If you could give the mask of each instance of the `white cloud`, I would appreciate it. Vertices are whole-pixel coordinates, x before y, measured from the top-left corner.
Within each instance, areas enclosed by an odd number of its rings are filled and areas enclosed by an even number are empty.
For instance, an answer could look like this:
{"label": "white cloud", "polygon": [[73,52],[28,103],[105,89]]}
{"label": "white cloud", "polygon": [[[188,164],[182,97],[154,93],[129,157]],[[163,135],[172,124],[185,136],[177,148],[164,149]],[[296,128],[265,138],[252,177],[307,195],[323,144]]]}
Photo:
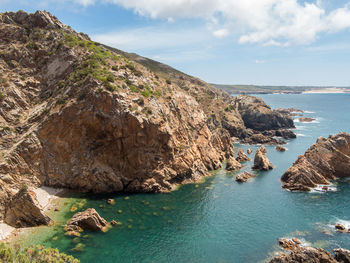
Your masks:
{"label": "white cloud", "polygon": [[255,63],[258,64],[263,64],[266,62],[263,60],[255,60]]}
{"label": "white cloud", "polygon": [[97,2],[117,4],[138,14],[156,19],[166,19],[171,22],[173,19],[190,18],[203,18],[208,28],[214,36],[221,38],[230,35],[239,35],[239,43],[260,43],[264,45],[272,45],[287,46],[293,44],[309,44],[316,40],[320,33],[334,33],[350,28],[350,3],[341,7],[330,9],[330,5],[324,0],[311,0],[308,2],[298,0],[185,0],[71,0],[84,6]]}
{"label": "white cloud", "polygon": [[187,29],[171,28],[142,27],[140,28],[128,29],[124,31],[109,32],[102,34],[92,35],[91,38],[95,41],[99,42],[125,50],[133,52],[143,50],[141,51],[158,50],[167,48],[171,49],[192,46],[201,46],[209,41],[209,37],[205,30],[200,28],[191,28]]}
{"label": "white cloud", "polygon": [[215,31],[214,30],[213,35],[218,38],[222,38],[227,36],[229,35],[229,31],[226,29],[220,29]]}

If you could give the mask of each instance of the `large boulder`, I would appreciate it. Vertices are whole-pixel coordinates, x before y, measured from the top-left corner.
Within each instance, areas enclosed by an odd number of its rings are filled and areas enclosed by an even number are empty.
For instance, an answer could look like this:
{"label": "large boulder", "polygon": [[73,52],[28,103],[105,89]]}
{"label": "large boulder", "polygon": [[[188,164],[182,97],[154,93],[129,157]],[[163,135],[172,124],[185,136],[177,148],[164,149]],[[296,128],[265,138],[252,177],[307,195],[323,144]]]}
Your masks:
{"label": "large boulder", "polygon": [[226,169],[228,171],[235,171],[239,170],[243,167],[241,163],[236,160],[235,158],[231,157],[227,160]]}
{"label": "large boulder", "polygon": [[237,175],[235,180],[238,182],[247,182],[249,179],[257,176],[256,174],[250,173],[246,171],[245,172],[238,175]]}
{"label": "large boulder", "polygon": [[27,187],[23,187],[20,191],[11,198],[7,205],[5,216],[5,222],[10,225],[17,228],[26,227],[30,227],[42,225],[49,225],[51,221],[49,217],[44,214],[43,209],[39,203],[36,196],[35,192],[28,190]]}
{"label": "large boulder", "polygon": [[333,251],[335,255],[335,259],[340,263],[350,263],[350,251],[346,249],[338,248],[336,249],[333,250]]}
{"label": "large boulder", "polygon": [[299,156],[292,166],[282,175],[281,180],[283,184],[283,187],[293,191],[295,190],[304,191],[310,191],[310,189],[315,187],[319,184],[329,184],[331,179],[332,180],[343,177],[350,177],[350,134],[344,133],[340,133],[326,139],[321,137],[306,151],[304,155]]}
{"label": "large boulder", "polygon": [[261,146],[257,151],[254,160],[254,164],[252,168],[252,169],[256,170],[267,171],[273,169],[273,166],[266,155],[266,151],[265,147]]}
{"label": "large boulder", "polygon": [[86,210],[85,211],[76,213],[67,223],[66,227],[65,228],[66,231],[78,231],[82,229],[83,230],[100,231],[104,231],[106,228],[108,224],[106,220],[99,215],[95,209],[91,208],[90,208]]}
{"label": "large boulder", "polygon": [[244,162],[252,160],[245,154],[245,153],[243,149],[239,149],[238,152],[236,160],[239,162]]}

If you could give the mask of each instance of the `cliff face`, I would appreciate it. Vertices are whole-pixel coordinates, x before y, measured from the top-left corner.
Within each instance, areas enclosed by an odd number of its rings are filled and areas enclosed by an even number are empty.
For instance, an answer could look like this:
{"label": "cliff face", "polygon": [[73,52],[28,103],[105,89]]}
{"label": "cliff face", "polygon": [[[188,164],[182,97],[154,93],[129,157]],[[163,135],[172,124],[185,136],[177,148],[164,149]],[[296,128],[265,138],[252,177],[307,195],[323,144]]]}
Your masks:
{"label": "cliff face", "polygon": [[[162,75],[147,64],[143,65],[120,53],[92,41],[84,34],[78,34],[49,13],[39,11],[34,14],[20,12],[0,14],[0,155],[0,212],[4,210],[5,200],[24,183],[33,188],[42,185],[65,187],[86,191],[103,192],[128,191],[133,192],[158,192],[171,190],[175,185],[196,180],[208,174],[208,170],[219,169],[223,160],[234,156],[230,135],[243,138],[259,132],[263,127],[245,128],[247,124],[240,112],[249,102],[242,106],[243,97],[236,99],[199,80],[176,71],[168,70]],[[274,118],[268,129],[286,127],[279,118]],[[276,114],[269,111],[265,115]]]}
{"label": "cliff face", "polygon": [[340,133],[326,139],[322,137],[319,138],[316,143],[307,150],[304,155],[298,157],[296,161],[283,175],[281,179],[283,183],[283,187],[292,190],[310,191],[310,189],[317,186],[317,184],[330,184],[329,180],[333,180],[337,178],[346,177],[350,177],[350,135],[345,133]]}

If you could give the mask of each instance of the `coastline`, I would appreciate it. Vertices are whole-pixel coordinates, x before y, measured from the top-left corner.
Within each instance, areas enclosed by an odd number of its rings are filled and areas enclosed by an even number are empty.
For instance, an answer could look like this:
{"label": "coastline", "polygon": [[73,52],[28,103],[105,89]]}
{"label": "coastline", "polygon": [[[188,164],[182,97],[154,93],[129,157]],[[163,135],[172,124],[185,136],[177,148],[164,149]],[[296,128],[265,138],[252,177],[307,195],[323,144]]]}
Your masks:
{"label": "coastline", "polygon": [[[60,194],[64,193],[65,189],[42,186],[42,187],[37,188],[32,190],[36,193],[37,199],[44,211],[48,211],[51,206],[53,201],[58,198]],[[15,228],[9,225],[4,222],[0,222],[0,242],[9,242],[15,237],[24,232],[28,229],[31,229],[29,228]]]}
{"label": "coastline", "polygon": [[350,93],[350,91],[349,89],[335,88],[325,88],[323,89],[318,89],[303,91],[302,94],[337,94]]}

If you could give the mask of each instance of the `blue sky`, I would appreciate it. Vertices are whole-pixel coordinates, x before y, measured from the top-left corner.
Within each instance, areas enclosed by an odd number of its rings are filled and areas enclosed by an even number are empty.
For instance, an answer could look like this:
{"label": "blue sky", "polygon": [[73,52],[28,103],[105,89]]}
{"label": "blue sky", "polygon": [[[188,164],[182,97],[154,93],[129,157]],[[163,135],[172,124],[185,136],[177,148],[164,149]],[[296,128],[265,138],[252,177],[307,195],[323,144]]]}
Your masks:
{"label": "blue sky", "polygon": [[0,11],[16,11],[20,9],[30,12],[40,9],[49,11],[77,31],[89,34],[92,39],[129,52],[133,52],[168,64],[184,72],[198,77],[208,82],[226,84],[294,85],[350,86],[350,0],[312,0],[308,1],[294,0],[127,0],[63,0],[59,1],[49,0],[0,0]]}

